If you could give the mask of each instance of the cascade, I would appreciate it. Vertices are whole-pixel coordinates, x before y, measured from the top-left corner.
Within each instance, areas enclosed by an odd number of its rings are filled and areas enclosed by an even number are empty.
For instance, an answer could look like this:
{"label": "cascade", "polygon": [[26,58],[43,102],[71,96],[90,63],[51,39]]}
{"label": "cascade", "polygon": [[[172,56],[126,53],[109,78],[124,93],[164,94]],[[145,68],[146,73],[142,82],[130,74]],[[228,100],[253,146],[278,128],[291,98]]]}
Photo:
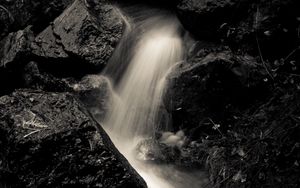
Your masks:
{"label": "cascade", "polygon": [[159,130],[167,131],[170,124],[168,120],[168,116],[163,107],[163,99],[168,83],[166,78],[170,72],[174,71],[177,64],[183,60],[183,43],[181,34],[182,30],[180,23],[174,15],[161,11],[153,10],[152,14],[148,12],[146,18],[138,18],[134,25],[125,31],[125,35],[103,74],[109,78],[113,87],[112,103],[102,123],[105,129],[120,152],[127,158],[130,163],[145,180],[149,188],[172,188],[195,187],[199,188],[203,174],[200,172],[183,172],[179,170],[173,165],[163,165],[144,163],[136,158],[135,148],[141,140],[154,137],[156,131]]}

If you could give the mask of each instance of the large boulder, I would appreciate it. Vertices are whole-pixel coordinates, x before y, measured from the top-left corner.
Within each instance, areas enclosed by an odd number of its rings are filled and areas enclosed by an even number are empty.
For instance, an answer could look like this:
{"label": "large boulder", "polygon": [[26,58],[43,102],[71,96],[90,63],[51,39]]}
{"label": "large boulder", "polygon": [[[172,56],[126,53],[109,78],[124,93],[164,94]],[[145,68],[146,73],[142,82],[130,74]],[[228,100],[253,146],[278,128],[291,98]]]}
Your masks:
{"label": "large boulder", "polygon": [[167,95],[170,99],[166,105],[173,118],[173,123],[176,129],[182,129],[187,130],[188,135],[195,139],[199,139],[200,137],[212,132],[219,133],[214,127],[220,122],[224,123],[230,120],[234,115],[238,116],[241,111],[252,104],[256,100],[262,99],[268,95],[270,79],[263,66],[258,64],[254,58],[250,56],[243,56],[235,55],[228,51],[214,52],[209,53],[203,57],[194,57],[185,62],[172,74],[169,77],[171,84],[169,91]]}
{"label": "large boulder", "polygon": [[105,132],[87,112],[83,106],[71,95],[67,93],[52,93],[30,90],[20,90],[8,95],[0,98],[0,187],[64,187],[69,186],[92,187],[146,187],[144,182],[132,168],[122,155],[116,149]]}
{"label": "large boulder", "polygon": [[[215,0],[180,0],[177,6],[177,9],[179,17],[185,27],[197,36],[204,38],[210,37],[211,38],[215,38],[216,36],[215,34],[221,25],[230,21],[236,20],[233,14],[237,14],[236,10],[237,11],[242,11],[242,7],[245,5],[248,0],[227,0],[223,1]],[[239,20],[242,17],[238,17]]]}
{"label": "large boulder", "polygon": [[[300,13],[299,15],[298,7],[300,7],[300,2],[297,0],[289,0],[285,1],[275,0],[271,2],[267,0],[258,1],[240,0],[226,0],[222,1],[218,0],[180,0],[177,6],[177,10],[178,16],[185,28],[191,32],[197,38],[204,40],[219,41],[226,42],[232,49],[246,51],[256,55],[260,53],[267,59],[273,59],[287,55],[299,45],[298,30]],[[285,49],[281,47],[285,45]]]}
{"label": "large boulder", "polygon": [[279,188],[287,186],[293,188],[299,187],[300,183],[299,178],[299,174],[300,170],[299,165],[300,147],[299,145],[300,141],[299,136],[300,132],[299,119],[299,90],[291,87],[287,93],[282,89],[277,88],[267,102],[255,109],[246,111],[234,124],[224,139],[214,140],[207,140],[204,143],[208,149],[205,151],[208,153],[207,164],[210,174],[211,182],[222,187],[236,187],[240,188],[253,187],[270,187]]}
{"label": "large boulder", "polygon": [[25,88],[29,88],[37,90],[47,91],[58,92],[69,92],[73,91],[73,84],[76,82],[74,78],[68,77],[70,78],[58,78],[40,69],[40,68],[37,62],[31,61],[25,65],[22,71],[22,84]]}
{"label": "large boulder", "polygon": [[1,86],[0,95],[7,93],[17,87],[20,87],[22,84],[22,69],[23,69],[21,61],[24,61],[26,56],[30,53],[30,44],[34,39],[34,37],[30,26],[22,30],[11,33],[0,41],[0,84]]}
{"label": "large boulder", "polygon": [[43,1],[35,0],[13,0],[15,1],[7,0],[2,0],[0,3],[0,39],[5,36],[10,32],[24,29],[26,27],[29,25],[34,25],[37,31],[48,25],[50,21],[51,21],[63,11],[73,0],[47,0]]}
{"label": "large boulder", "polygon": [[70,65],[77,67],[76,66],[80,60],[86,62],[85,66],[95,68],[102,68],[111,56],[114,49],[118,41],[121,37],[123,28],[123,23],[121,17],[114,7],[106,1],[101,1],[93,2],[94,4],[88,1],[76,0],[76,1],[57,18],[56,18],[52,24],[37,36],[32,46],[33,52],[36,56],[48,59],[59,59],[64,60],[68,58],[77,58],[77,60],[72,61]]}
{"label": "large boulder", "polygon": [[[3,86],[0,95],[11,92],[14,88],[26,87],[55,91],[69,91],[70,87],[61,78],[75,77],[77,80],[89,73],[98,73],[105,65],[112,54],[114,49],[122,35],[123,27],[123,23],[119,11],[107,1],[89,1],[77,0],[50,24],[45,17],[40,16],[36,21],[40,21],[49,26],[38,29],[35,21],[30,20],[23,25],[25,29],[10,33],[0,41],[0,84]],[[17,5],[21,8],[29,8],[28,1],[17,1],[15,2],[6,2],[5,6],[12,6],[14,11]],[[42,70],[41,73],[35,73],[31,75],[30,70],[31,65],[27,66],[30,61],[34,61],[38,69]],[[57,13],[71,1],[61,1],[64,6],[55,1],[52,3],[57,3],[58,8]],[[47,2],[34,4],[33,9],[42,6],[46,6]],[[53,7],[49,5],[50,6],[47,13],[52,15],[51,11]],[[6,7],[0,5],[0,10]],[[38,9],[37,12],[42,10]],[[27,26],[29,24],[33,25]]]}
{"label": "large boulder", "polygon": [[108,78],[101,75],[88,75],[84,77],[83,77],[80,82],[73,84],[73,89],[76,94],[81,102],[86,106],[91,113],[97,120],[98,121],[102,122],[104,120],[105,116],[112,104],[114,95],[111,84]]}
{"label": "large boulder", "polygon": [[3,69],[4,67],[13,66],[9,64],[11,64],[15,62],[21,58],[27,53],[29,53],[30,49],[30,43],[33,41],[34,37],[30,26],[24,30],[20,30],[16,32],[11,33],[3,39],[0,42],[0,47],[1,45],[0,52],[0,69]]}
{"label": "large boulder", "polygon": [[38,63],[32,61],[26,64],[22,73],[23,84],[27,88],[38,90],[56,92],[70,92],[76,95],[76,97],[80,100],[96,119],[96,120],[101,122],[104,118],[106,113],[112,104],[111,105],[114,94],[113,93],[112,87],[108,78],[104,76],[100,75],[88,75],[84,76],[81,80],[77,80],[71,77],[63,78],[58,78],[40,69]]}

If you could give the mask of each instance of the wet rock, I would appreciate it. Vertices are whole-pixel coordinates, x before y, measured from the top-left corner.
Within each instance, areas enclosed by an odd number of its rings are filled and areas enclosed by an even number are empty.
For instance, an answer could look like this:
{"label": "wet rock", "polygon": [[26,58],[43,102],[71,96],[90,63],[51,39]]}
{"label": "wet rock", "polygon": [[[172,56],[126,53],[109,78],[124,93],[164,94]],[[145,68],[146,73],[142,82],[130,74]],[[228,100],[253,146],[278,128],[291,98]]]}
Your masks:
{"label": "wet rock", "polygon": [[151,139],[146,139],[141,141],[136,147],[135,152],[135,156],[139,161],[147,163],[162,164],[168,164],[172,165],[177,168],[184,169],[202,169],[205,165],[206,161],[207,153],[209,149],[206,145],[194,142],[190,142],[180,146],[173,145],[167,144],[163,142],[162,138],[158,140],[153,139],[149,138]]}
{"label": "wet rock", "polygon": [[244,7],[247,3],[248,0],[241,0],[243,1],[235,0],[227,0],[223,1],[215,0],[181,0],[177,6],[178,15],[184,26],[193,33],[199,37],[204,38],[215,38],[218,30],[220,26],[224,23],[233,22],[235,19],[242,19],[240,17],[245,15],[239,15],[239,17],[235,18],[235,14],[240,13],[237,11],[243,11]]}
{"label": "wet rock", "polygon": [[[236,0],[228,0],[224,1],[212,0],[181,0],[177,7],[178,15],[184,27],[200,39],[220,42],[224,42],[235,50],[245,51],[252,54],[257,54],[262,53],[266,59],[272,59],[285,56],[293,50],[299,45],[299,38],[297,32],[299,25],[298,17],[300,16],[297,7],[300,6],[299,1],[295,0],[291,0],[285,1],[275,0],[271,2],[266,0],[260,1],[254,1],[244,0],[240,1]],[[283,50],[282,46],[286,46]]]}
{"label": "wet rock", "polygon": [[73,91],[73,89],[72,85],[76,82],[74,78],[58,78],[46,72],[40,71],[40,69],[38,63],[31,61],[25,65],[24,69],[22,72],[22,78],[24,87],[33,89],[38,90],[48,91],[57,92],[69,92]]}
{"label": "wet rock", "polygon": [[63,46],[61,43],[60,38],[57,38],[54,33],[53,30],[52,26],[49,26],[41,33],[37,36],[31,46],[32,50],[32,53],[36,55],[41,57],[54,58],[65,58],[65,59],[69,57],[67,53],[64,51]]}
{"label": "wet rock", "polygon": [[21,30],[10,34],[0,41],[0,86],[1,84],[0,96],[11,91],[16,88],[21,87],[22,83],[22,75],[23,63],[27,60],[26,56],[30,53],[30,42],[34,39],[30,27],[28,27],[24,30]]}
{"label": "wet rock", "polygon": [[89,110],[92,114],[98,121],[102,121],[104,119],[106,112],[108,112],[110,106],[111,106],[113,94],[110,82],[106,77],[98,75],[88,75],[84,77],[83,77],[81,81],[73,85],[73,89],[78,96],[82,103],[84,103]]}
{"label": "wet rock", "polygon": [[[271,185],[274,187],[285,187],[287,184],[290,187],[299,187],[299,167],[296,162],[300,154],[299,139],[300,128],[297,122],[300,120],[291,117],[298,117],[300,100],[299,99],[299,91],[291,88],[287,92],[282,89],[277,88],[267,102],[258,107],[253,110],[247,110],[243,115],[233,126],[224,139],[218,139],[206,140],[206,147],[211,148],[208,150],[207,166],[210,172],[210,177],[211,181],[225,187],[267,187]],[[224,176],[221,171],[225,173],[229,179],[223,182]]]}
{"label": "wet rock", "polygon": [[88,1],[76,0],[73,4],[60,15],[50,26],[37,36],[34,45],[33,43],[34,54],[40,57],[49,58],[59,58],[64,59],[70,57],[75,57],[84,61],[92,67],[102,67],[106,64],[122,34],[123,24],[119,14],[110,4],[105,1],[100,1],[94,2],[94,6],[91,6]]}
{"label": "wet rock", "polygon": [[142,2],[138,0],[113,0],[115,1],[119,4],[124,5],[131,5],[144,4],[154,6],[161,7],[159,8],[163,7],[170,8],[170,7],[175,8],[177,4],[180,1],[178,0],[143,0]]}
{"label": "wet rock", "polygon": [[42,1],[36,0],[16,0],[14,1],[4,0],[0,2],[0,39],[8,34],[8,33],[22,29],[23,29],[29,25],[34,25],[37,31],[46,27],[49,22],[51,21],[63,11],[73,0],[53,0],[55,1],[49,0]]}
{"label": "wet rock", "polygon": [[146,187],[144,182],[130,166],[124,158],[116,149],[104,131],[95,120],[93,120],[82,105],[71,95],[67,93],[52,93],[30,90],[20,90],[8,95],[0,97],[0,162],[0,185],[4,187],[52,187],[69,186],[92,187]]}
{"label": "wet rock", "polygon": [[[236,27],[236,31],[229,38],[229,40],[238,42],[242,40],[236,40],[240,38],[249,43],[256,44],[255,49],[264,56],[265,59],[270,59],[271,62],[275,59],[285,57],[293,50],[300,45],[298,30],[299,28],[299,21],[296,20],[300,15],[297,7],[300,7],[300,1],[294,0],[281,1],[279,0],[272,1],[272,3],[266,0],[263,0],[256,4],[252,4],[249,10],[249,14],[247,20],[242,22]],[[256,36],[248,39],[247,38],[249,35],[244,31],[248,30],[252,30],[252,36]],[[252,27],[251,29],[245,28],[246,23]],[[253,30],[255,31],[253,34]]]}
{"label": "wet rock", "polygon": [[180,160],[177,161],[177,165],[178,165],[181,167],[189,169],[203,169],[205,166],[206,160],[208,155],[207,152],[209,149],[208,147],[203,144],[198,143],[194,141],[193,141],[181,148],[181,153]]}
{"label": "wet rock", "polygon": [[34,39],[33,34],[31,30],[31,27],[27,27],[25,30],[21,30],[13,33],[11,33],[6,37],[0,41],[0,69],[4,69],[3,68],[8,66],[12,66],[11,64],[15,62],[21,58],[28,53],[29,53],[31,40],[32,41]]}
{"label": "wet rock", "polygon": [[219,135],[217,123],[220,121],[224,122],[235,113],[239,112],[243,109],[252,105],[252,102],[263,98],[268,95],[268,88],[269,78],[264,68],[260,65],[256,63],[255,59],[250,56],[237,56],[228,51],[208,53],[204,58],[200,57],[196,57],[189,60],[179,68],[177,73],[171,74],[169,82],[174,83],[170,87],[168,96],[171,98],[170,103],[166,105],[172,115],[175,128],[180,129],[188,130],[187,134],[193,138],[192,134],[199,140],[200,135],[205,135],[205,131],[212,131]]}
{"label": "wet rock", "polygon": [[137,159],[141,161],[147,162],[158,163],[173,163],[177,160],[179,160],[180,155],[180,151],[177,147],[169,146],[156,140],[152,139],[146,139],[144,140],[143,140],[137,145],[135,150],[136,154],[135,154]]}

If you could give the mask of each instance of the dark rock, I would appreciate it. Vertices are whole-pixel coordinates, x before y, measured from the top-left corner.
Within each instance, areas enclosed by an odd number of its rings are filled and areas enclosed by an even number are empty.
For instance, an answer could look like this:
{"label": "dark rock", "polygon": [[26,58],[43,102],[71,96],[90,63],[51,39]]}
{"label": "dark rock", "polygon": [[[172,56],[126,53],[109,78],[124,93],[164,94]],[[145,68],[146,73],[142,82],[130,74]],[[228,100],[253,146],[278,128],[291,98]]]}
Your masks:
{"label": "dark rock", "polygon": [[[213,41],[224,42],[234,50],[241,51],[245,51],[254,55],[262,54],[267,59],[274,59],[287,55],[299,45],[299,36],[297,32],[298,31],[299,23],[298,19],[300,15],[298,8],[300,6],[300,2],[296,0],[289,0],[285,1],[275,0],[271,2],[266,0],[261,1],[237,0],[228,0],[224,1],[214,0],[181,0],[177,7],[178,16],[185,28],[189,30],[196,38]],[[282,46],[286,46],[283,50]]]}
{"label": "dark rock", "polygon": [[154,164],[168,164],[173,165],[177,168],[186,169],[201,169],[205,166],[208,148],[204,144],[200,144],[195,142],[190,142],[180,147],[164,143],[160,140],[156,140],[151,138],[147,139],[141,141],[136,147],[135,152],[135,156],[139,161]]}
{"label": "dark rock", "polygon": [[78,96],[82,103],[84,103],[89,110],[92,114],[98,121],[102,121],[104,118],[106,113],[111,105],[113,96],[112,89],[110,83],[110,81],[106,77],[98,75],[88,75],[84,77],[83,77],[81,81],[73,85],[73,88],[75,92]]}
{"label": "dark rock", "polygon": [[73,0],[47,0],[43,1],[35,0],[17,0],[13,1],[3,0],[0,3],[0,39],[5,36],[10,32],[19,30],[23,29],[29,25],[34,25],[37,31],[46,27],[49,23],[51,21],[63,11]]}
{"label": "dark rock", "polygon": [[234,17],[238,12],[236,11],[243,11],[245,5],[247,4],[248,0],[227,0],[223,1],[215,0],[181,0],[177,7],[179,18],[182,22],[185,27],[197,36],[201,38],[216,38],[216,34],[219,28],[222,24],[234,21],[236,19],[241,19],[242,14],[237,18]]}
{"label": "dark rock", "polygon": [[69,186],[92,187],[146,187],[144,182],[130,166],[123,156],[116,149],[104,131],[94,119],[87,113],[82,105],[68,93],[48,93],[39,91],[25,90],[19,90],[8,96],[2,96],[0,99],[0,156],[0,185],[6,187],[62,187]]}
{"label": "dark rock", "polygon": [[180,160],[177,161],[177,165],[178,165],[185,168],[190,169],[196,168],[201,169],[206,165],[206,160],[208,155],[207,152],[209,150],[204,144],[200,144],[194,141],[192,142],[191,142],[182,148],[181,149],[181,153]]}
{"label": "dark rock", "polygon": [[24,30],[22,30],[12,33],[11,33],[6,37],[0,41],[0,69],[4,69],[2,68],[9,66],[13,66],[9,64],[11,64],[22,58],[22,56],[29,52],[30,48],[30,44],[33,39],[34,39],[33,34],[30,27],[28,27]]}
{"label": "dark rock", "polygon": [[147,139],[143,140],[137,145],[135,150],[136,154],[136,158],[141,161],[147,162],[158,163],[175,163],[176,160],[179,160],[180,155],[180,151],[177,147],[169,146],[156,140],[152,139]]}
{"label": "dark rock", "polygon": [[14,33],[10,33],[10,34],[0,41],[0,84],[1,86],[0,95],[2,95],[10,92],[14,89],[22,86],[22,79],[23,63],[27,61],[27,56],[30,52],[30,43],[34,38],[29,26],[25,30],[21,30]]}
{"label": "dark rock", "polygon": [[170,75],[170,82],[173,83],[167,96],[171,98],[170,103],[166,105],[173,117],[174,126],[178,129],[187,129],[189,136],[196,133],[196,138],[200,138],[199,134],[205,135],[209,130],[219,134],[217,130],[213,130],[214,124],[220,121],[224,122],[235,113],[238,113],[247,107],[251,106],[254,101],[262,99],[268,95],[269,87],[269,78],[263,66],[256,63],[255,59],[249,56],[237,56],[228,51],[214,52],[210,53],[203,58],[193,58],[189,60],[180,67],[176,73]]}
{"label": "dark rock", "polygon": [[36,55],[41,57],[54,58],[66,58],[70,57],[68,55],[64,50],[62,45],[61,44],[60,38],[57,38],[53,32],[52,26],[49,26],[41,33],[37,36],[31,46],[32,50],[32,53]]}
{"label": "dark rock", "polygon": [[76,0],[73,4],[60,15],[50,26],[37,36],[34,45],[33,43],[34,54],[40,57],[49,58],[60,58],[64,59],[70,57],[68,56],[76,57],[86,62],[91,66],[96,67],[102,67],[106,64],[122,34],[123,24],[119,14],[114,10],[113,6],[104,1],[97,2],[95,6],[91,7],[82,0]]}
{"label": "dark rock", "polygon": [[[254,110],[247,110],[240,119],[236,121],[232,128],[227,134],[225,139],[208,141],[208,154],[207,163],[210,174],[211,181],[223,187],[268,187],[270,186],[278,188],[288,185],[292,188],[299,187],[300,183],[299,178],[299,172],[300,172],[298,160],[300,155],[299,139],[300,129],[298,116],[299,112],[300,99],[299,90],[292,89],[287,92],[278,88],[269,99],[268,101]],[[229,179],[223,182],[224,176],[219,171],[223,171]]]}
{"label": "dark rock", "polygon": [[168,9],[173,8],[175,8],[179,1],[180,0],[145,0],[141,1],[137,0],[114,0],[112,1],[116,1],[118,4],[127,6],[130,5],[147,5],[161,8],[164,7]]}
{"label": "dark rock", "polygon": [[22,70],[23,83],[24,87],[29,88],[31,88],[37,90],[49,91],[56,92],[64,92],[68,91],[69,92],[73,91],[73,86],[72,86],[76,81],[72,78],[58,78],[46,72],[41,72],[37,62],[32,61],[25,65],[23,72]]}

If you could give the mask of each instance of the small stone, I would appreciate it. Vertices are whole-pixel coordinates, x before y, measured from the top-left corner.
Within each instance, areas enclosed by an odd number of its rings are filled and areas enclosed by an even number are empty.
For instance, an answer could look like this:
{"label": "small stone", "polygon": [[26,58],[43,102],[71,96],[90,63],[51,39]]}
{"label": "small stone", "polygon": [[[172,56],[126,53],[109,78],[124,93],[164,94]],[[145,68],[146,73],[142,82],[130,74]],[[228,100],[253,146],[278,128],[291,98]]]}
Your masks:
{"label": "small stone", "polygon": [[271,32],[269,31],[265,31],[264,34],[264,35],[268,36],[271,36]]}
{"label": "small stone", "polygon": [[80,144],[82,142],[80,138],[77,138],[75,142],[77,143],[75,144]]}

